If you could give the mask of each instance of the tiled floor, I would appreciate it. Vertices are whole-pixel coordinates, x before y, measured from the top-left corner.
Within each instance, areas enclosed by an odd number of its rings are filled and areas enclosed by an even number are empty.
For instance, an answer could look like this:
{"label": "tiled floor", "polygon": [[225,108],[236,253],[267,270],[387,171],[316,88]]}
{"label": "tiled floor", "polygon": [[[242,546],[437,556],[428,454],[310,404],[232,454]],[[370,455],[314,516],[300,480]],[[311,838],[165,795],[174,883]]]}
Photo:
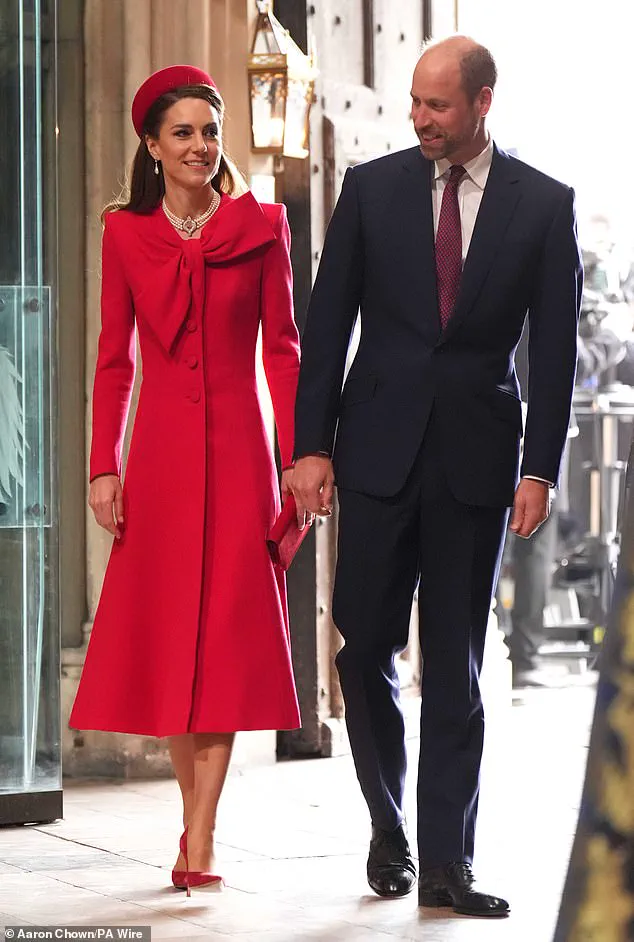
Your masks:
{"label": "tiled floor", "polygon": [[[222,801],[219,840],[226,886],[221,893],[194,893],[190,900],[170,887],[169,878],[177,843],[180,811],[175,782],[68,784],[65,797],[66,819],[48,826],[0,829],[0,924],[150,925],[153,939],[238,939],[242,942],[375,942],[403,939],[430,942],[550,942],[575,823],[593,701],[593,690],[582,687],[553,691],[531,691],[507,713],[490,719],[484,767],[476,870],[483,888],[508,897],[514,911],[509,919],[490,921],[459,917],[446,910],[417,910],[415,896],[395,901],[382,901],[369,892],[364,877],[368,824],[350,758],[290,762],[231,775]],[[414,774],[409,781],[409,819],[414,820]],[[414,772],[418,743],[411,741],[411,765]]]}

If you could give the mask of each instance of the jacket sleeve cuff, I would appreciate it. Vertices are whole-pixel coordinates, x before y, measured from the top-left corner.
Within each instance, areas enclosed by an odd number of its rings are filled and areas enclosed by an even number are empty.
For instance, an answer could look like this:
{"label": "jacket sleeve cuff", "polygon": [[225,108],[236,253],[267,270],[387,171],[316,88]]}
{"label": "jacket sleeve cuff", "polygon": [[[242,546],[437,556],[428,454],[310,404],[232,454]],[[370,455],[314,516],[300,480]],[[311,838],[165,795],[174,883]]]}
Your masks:
{"label": "jacket sleeve cuff", "polygon": [[320,450],[320,451],[304,453],[302,454],[295,454],[293,461],[291,466],[294,467],[295,463],[299,460],[308,457],[323,457],[331,459],[331,455],[328,451]]}

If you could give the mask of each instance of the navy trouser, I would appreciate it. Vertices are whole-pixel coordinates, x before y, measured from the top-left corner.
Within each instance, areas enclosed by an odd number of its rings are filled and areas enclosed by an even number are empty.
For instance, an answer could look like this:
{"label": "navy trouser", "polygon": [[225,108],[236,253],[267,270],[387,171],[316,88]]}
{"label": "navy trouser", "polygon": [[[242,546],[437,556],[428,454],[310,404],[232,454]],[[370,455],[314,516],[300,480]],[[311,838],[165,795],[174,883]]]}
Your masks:
{"label": "navy trouser", "polygon": [[346,720],[357,773],[374,825],[393,830],[402,821],[406,754],[395,657],[407,644],[413,594],[420,577],[420,637],[423,659],[420,763],[418,777],[418,843],[420,860],[431,866],[459,860],[472,862],[484,727],[484,718],[479,685],[487,624],[508,513],[506,508],[482,508],[462,504],[452,497],[439,458],[438,428],[432,420],[408,482],[398,496],[384,499],[340,489],[338,558],[333,605],[333,617],[346,642],[336,658],[346,706]]}

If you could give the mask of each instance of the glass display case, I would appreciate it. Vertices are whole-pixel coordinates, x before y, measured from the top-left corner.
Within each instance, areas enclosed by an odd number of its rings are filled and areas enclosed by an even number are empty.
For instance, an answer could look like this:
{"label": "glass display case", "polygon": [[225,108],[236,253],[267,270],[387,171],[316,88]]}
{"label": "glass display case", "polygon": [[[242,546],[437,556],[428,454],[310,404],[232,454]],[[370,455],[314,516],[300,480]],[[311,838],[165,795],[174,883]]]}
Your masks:
{"label": "glass display case", "polygon": [[58,592],[58,531],[54,466],[55,366],[56,183],[55,10],[54,0],[4,0],[0,26],[0,139],[0,275],[0,824],[50,821],[62,815]]}

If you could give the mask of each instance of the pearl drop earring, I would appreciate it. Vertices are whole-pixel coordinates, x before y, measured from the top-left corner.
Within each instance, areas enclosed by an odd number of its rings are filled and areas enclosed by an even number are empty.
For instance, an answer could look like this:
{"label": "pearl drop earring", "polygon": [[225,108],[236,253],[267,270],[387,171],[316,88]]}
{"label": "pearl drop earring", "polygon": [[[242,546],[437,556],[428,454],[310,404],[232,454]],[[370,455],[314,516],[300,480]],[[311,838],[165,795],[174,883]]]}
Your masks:
{"label": "pearl drop earring", "polygon": [[155,163],[154,173],[158,176],[159,174],[159,167],[158,160],[155,159],[154,163]]}

